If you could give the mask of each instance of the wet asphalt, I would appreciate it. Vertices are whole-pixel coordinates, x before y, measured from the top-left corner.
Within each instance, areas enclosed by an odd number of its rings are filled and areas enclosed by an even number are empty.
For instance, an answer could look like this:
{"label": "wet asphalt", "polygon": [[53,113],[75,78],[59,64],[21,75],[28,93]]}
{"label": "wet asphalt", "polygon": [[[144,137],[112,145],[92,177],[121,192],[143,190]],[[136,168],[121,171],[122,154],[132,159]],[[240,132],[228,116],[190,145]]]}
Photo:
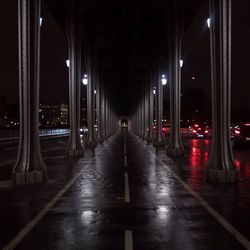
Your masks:
{"label": "wet asphalt", "polygon": [[[136,249],[140,250],[193,249],[245,249],[250,239],[250,183],[247,178],[235,185],[229,185],[209,184],[204,181],[204,169],[206,158],[206,142],[202,154],[189,143],[185,145],[186,152],[184,157],[173,160],[167,157],[165,147],[157,151],[150,145],[146,145],[141,139],[125,130],[113,136],[105,145],[99,145],[94,152],[85,150],[85,157],[79,159],[67,158],[64,154],[65,141],[60,139],[55,150],[50,150],[43,146],[43,155],[48,168],[48,182],[43,186],[15,187],[10,186],[0,189],[0,248],[7,246],[17,249],[84,249],[127,250]],[[236,230],[230,233],[230,225]],[[14,238],[22,230],[20,237]],[[228,224],[223,223],[225,218]]]}

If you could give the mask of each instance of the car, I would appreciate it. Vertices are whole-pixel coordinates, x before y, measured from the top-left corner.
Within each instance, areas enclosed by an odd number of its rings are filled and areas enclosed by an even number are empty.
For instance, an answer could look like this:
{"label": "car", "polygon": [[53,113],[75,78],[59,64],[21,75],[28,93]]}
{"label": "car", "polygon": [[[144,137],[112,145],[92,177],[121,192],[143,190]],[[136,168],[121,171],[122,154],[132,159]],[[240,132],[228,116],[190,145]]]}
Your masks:
{"label": "car", "polygon": [[209,131],[208,130],[208,126],[206,125],[194,124],[194,125],[189,127],[190,134],[192,138],[207,138],[208,136]]}
{"label": "car", "polygon": [[[162,134],[165,135],[169,134],[170,130],[170,124],[162,123]],[[156,133],[156,124],[154,124],[152,128],[153,129],[153,133]]]}
{"label": "car", "polygon": [[170,133],[170,124],[168,123],[162,123],[162,131],[164,135],[166,135]]}
{"label": "car", "polygon": [[236,125],[232,126],[231,131],[232,146],[235,147],[250,145],[250,122],[245,122],[247,123],[241,123],[238,125]]}

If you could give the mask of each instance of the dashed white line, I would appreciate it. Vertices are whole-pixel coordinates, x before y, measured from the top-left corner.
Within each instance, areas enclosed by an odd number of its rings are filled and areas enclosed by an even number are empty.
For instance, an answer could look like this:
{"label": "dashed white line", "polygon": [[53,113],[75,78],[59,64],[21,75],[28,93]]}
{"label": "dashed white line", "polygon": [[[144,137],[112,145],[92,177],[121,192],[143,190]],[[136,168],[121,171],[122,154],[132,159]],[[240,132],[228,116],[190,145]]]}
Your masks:
{"label": "dashed white line", "polygon": [[124,166],[127,166],[127,156],[125,154],[124,159]]}
{"label": "dashed white line", "polygon": [[125,197],[124,201],[125,203],[129,203],[130,201],[129,185],[128,173],[126,171],[124,174],[125,191]]}
{"label": "dashed white line", "polygon": [[132,231],[130,230],[126,230],[125,233],[125,250],[133,250],[133,238]]}

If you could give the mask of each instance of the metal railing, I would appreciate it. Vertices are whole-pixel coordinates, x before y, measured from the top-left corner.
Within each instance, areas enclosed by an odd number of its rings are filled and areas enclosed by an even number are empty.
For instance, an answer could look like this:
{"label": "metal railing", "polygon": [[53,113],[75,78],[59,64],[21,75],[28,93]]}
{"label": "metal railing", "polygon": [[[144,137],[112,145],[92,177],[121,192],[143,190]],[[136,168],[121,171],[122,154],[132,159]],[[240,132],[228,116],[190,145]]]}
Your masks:
{"label": "metal railing", "polygon": [[[69,128],[54,128],[50,129],[40,129],[39,132],[39,136],[48,136],[61,135],[65,135],[70,133],[70,132]],[[19,129],[13,130],[7,130],[3,129],[5,130],[0,130],[0,140],[4,140],[17,139],[19,138]]]}

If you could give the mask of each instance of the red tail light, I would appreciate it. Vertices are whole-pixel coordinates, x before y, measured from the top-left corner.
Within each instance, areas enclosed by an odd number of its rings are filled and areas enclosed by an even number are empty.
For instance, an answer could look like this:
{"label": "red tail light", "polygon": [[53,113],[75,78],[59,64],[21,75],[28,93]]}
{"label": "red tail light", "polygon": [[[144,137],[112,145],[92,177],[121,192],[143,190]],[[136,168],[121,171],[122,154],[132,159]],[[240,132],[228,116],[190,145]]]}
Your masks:
{"label": "red tail light", "polygon": [[235,130],[235,134],[239,135],[240,134],[240,130]]}
{"label": "red tail light", "polygon": [[206,135],[208,132],[208,130],[205,130]]}
{"label": "red tail light", "polygon": [[196,130],[192,130],[192,133],[196,134],[194,133],[198,132]]}

